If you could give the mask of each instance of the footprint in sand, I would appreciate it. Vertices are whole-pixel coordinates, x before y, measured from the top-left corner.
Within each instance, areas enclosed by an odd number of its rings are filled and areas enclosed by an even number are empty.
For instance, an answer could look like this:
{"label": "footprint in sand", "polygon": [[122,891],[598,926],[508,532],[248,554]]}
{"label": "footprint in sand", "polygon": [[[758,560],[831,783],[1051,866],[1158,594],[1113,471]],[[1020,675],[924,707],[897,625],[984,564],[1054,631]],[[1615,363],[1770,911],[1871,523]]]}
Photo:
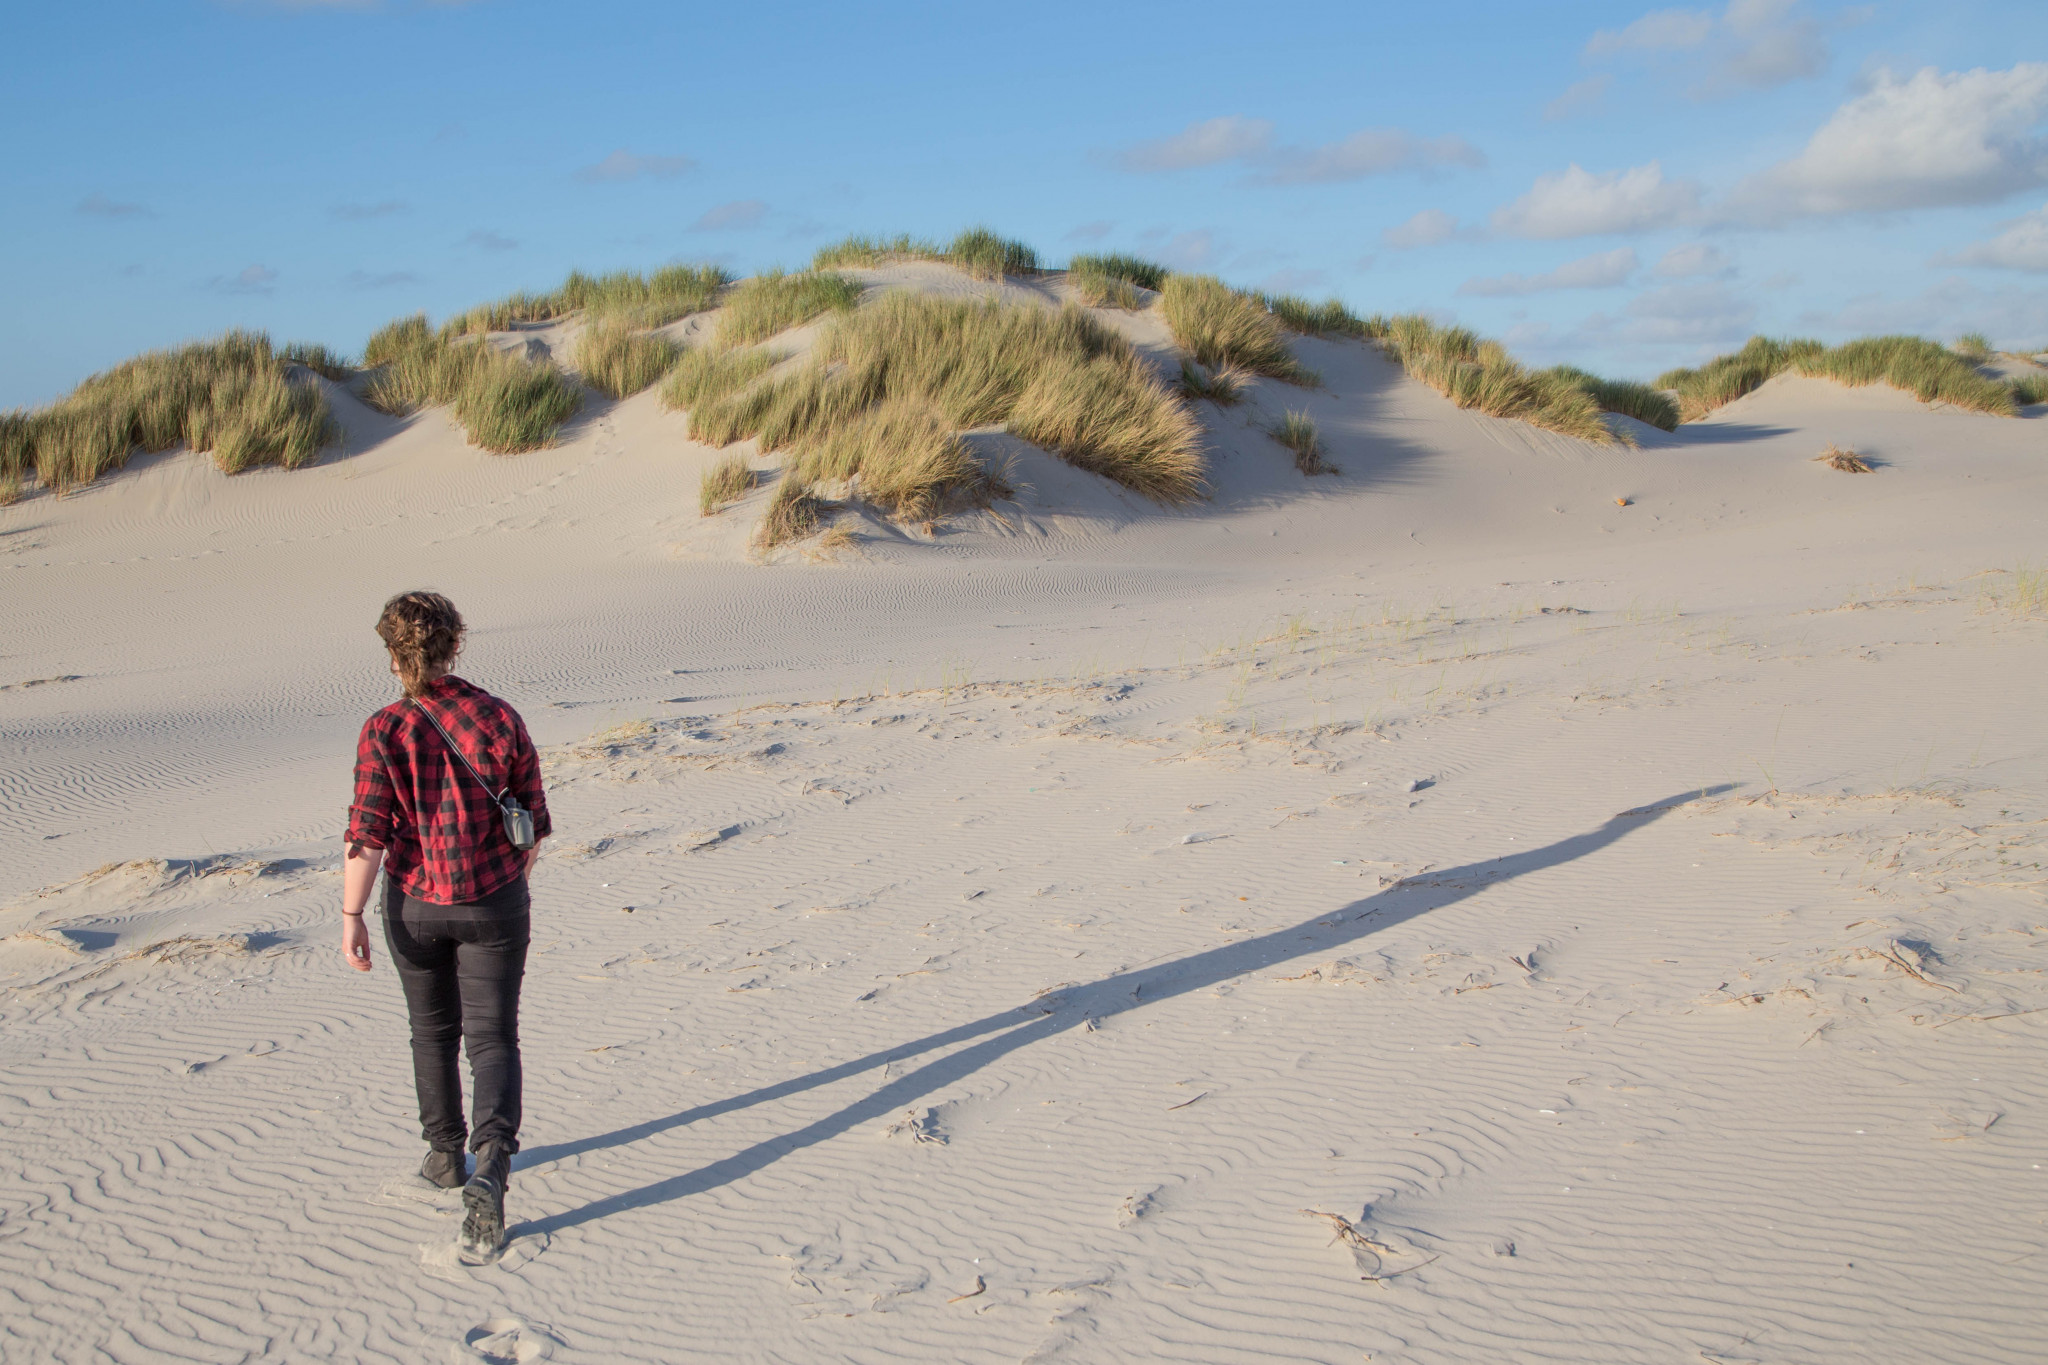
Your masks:
{"label": "footprint in sand", "polygon": [[450,1358],[456,1365],[519,1365],[550,1359],[559,1340],[546,1331],[515,1318],[492,1318],[465,1333],[463,1340],[451,1347]]}

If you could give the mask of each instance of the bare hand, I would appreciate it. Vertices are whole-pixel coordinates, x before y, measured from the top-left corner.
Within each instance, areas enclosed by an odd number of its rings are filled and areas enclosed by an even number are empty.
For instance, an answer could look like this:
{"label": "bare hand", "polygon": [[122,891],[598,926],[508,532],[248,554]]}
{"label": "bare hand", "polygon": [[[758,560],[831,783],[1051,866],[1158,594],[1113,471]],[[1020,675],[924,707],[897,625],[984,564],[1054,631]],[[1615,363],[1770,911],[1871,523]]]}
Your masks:
{"label": "bare hand", "polygon": [[372,969],[369,935],[364,917],[360,914],[344,917],[342,948],[344,959],[355,970],[366,972]]}

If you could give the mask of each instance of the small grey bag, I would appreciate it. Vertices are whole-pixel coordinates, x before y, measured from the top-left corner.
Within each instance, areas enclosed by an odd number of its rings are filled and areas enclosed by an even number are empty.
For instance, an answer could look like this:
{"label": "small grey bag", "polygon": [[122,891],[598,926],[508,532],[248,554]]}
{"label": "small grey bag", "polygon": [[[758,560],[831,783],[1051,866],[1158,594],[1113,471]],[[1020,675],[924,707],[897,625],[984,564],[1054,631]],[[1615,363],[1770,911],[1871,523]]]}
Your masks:
{"label": "small grey bag", "polygon": [[446,746],[500,810],[506,836],[516,850],[523,852],[531,850],[537,842],[532,814],[512,795],[509,785],[501,792],[493,794],[488,784],[431,711],[415,700],[413,704],[432,724]]}

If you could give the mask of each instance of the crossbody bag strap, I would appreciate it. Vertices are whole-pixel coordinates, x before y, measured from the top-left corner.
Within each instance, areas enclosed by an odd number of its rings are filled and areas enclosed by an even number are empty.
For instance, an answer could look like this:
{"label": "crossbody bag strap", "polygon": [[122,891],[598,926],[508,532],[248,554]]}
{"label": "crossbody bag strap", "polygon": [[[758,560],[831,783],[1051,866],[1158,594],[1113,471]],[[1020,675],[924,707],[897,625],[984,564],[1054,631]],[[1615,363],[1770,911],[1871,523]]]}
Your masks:
{"label": "crossbody bag strap", "polygon": [[502,792],[494,793],[475,766],[455,742],[437,717],[417,699],[413,699],[413,704],[431,723],[447,747],[496,805],[503,807],[505,794],[510,792],[509,784]]}

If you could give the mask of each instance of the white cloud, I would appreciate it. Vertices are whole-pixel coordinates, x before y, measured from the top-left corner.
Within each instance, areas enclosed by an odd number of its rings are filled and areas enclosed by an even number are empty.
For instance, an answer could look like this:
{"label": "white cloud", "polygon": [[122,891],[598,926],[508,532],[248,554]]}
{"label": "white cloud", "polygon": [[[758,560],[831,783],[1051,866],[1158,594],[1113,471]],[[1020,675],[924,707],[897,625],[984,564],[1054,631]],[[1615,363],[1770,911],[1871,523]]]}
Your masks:
{"label": "white cloud", "polygon": [[1213,263],[1223,248],[1210,228],[1173,233],[1166,229],[1154,228],[1140,234],[1139,240],[1167,265],[1182,269],[1196,269]]}
{"label": "white cloud", "polygon": [[1996,225],[2001,229],[1994,237],[1937,258],[1937,263],[1969,265],[2027,271],[2048,272],[2048,204],[2041,210]]}
{"label": "white cloud", "polygon": [[1502,235],[1546,239],[1654,230],[1685,221],[1696,213],[1700,192],[1697,183],[1689,180],[1666,180],[1657,161],[1627,170],[1596,175],[1573,163],[1566,171],[1539,177],[1527,194],[1492,213],[1493,228]]}
{"label": "white cloud", "polygon": [[1613,76],[1608,73],[1602,73],[1574,83],[1545,106],[1544,116],[1547,121],[1558,121],[1587,111],[1599,103],[1613,83]]}
{"label": "white cloud", "polygon": [[1638,267],[1638,259],[1633,247],[1621,248],[1584,257],[1537,275],[1508,274],[1468,279],[1457,289],[1459,294],[1492,297],[1516,296],[1554,290],[1608,288],[1625,283]]}
{"label": "white cloud", "polygon": [[96,192],[86,196],[77,206],[77,211],[85,215],[119,218],[154,216],[149,209],[139,203],[114,201],[102,194]]}
{"label": "white cloud", "polygon": [[1425,170],[1442,165],[1483,166],[1485,156],[1470,143],[1456,136],[1425,138],[1399,128],[1369,128],[1320,146],[1276,146],[1272,121],[1230,116],[1195,123],[1172,137],[1139,143],[1117,154],[1114,162],[1123,170],[1141,173],[1173,171],[1237,162],[1254,172],[1254,183],[1273,185],[1336,183],[1404,170]]}
{"label": "white cloud", "polygon": [[[1690,93],[1697,97],[1725,95],[1740,89],[1767,89],[1822,72],[1830,56],[1822,22],[1800,12],[1799,0],[1731,0],[1718,15],[1709,10],[1666,10],[1649,13],[1621,30],[1598,30],[1585,47],[1585,56],[1594,59],[1644,53],[1678,54],[1704,73]],[[1846,11],[1837,15],[1837,22],[1853,22],[1855,15]]]}
{"label": "white cloud", "polygon": [[1982,332],[2001,348],[2038,345],[2048,333],[2048,288],[2020,290],[2002,286],[1985,289],[1959,276],[1950,276],[1905,299],[1869,293],[1852,299],[1837,310],[1807,312],[1798,320],[1802,328],[1860,334],[1901,332],[1951,337],[1970,331]]}
{"label": "white cloud", "polygon": [[1991,202],[2048,183],[2048,140],[2035,132],[2048,116],[2048,63],[2021,63],[2006,71],[1940,72],[1930,66],[1905,79],[1880,68],[1867,90],[1839,107],[1798,156],[1743,181],[1730,196],[1726,214],[1735,219],[1768,226],[1795,218]]}
{"label": "white cloud", "polygon": [[1669,279],[1689,278],[1729,273],[1732,269],[1726,255],[1719,249],[1708,244],[1695,242],[1673,247],[1660,258],[1652,273],[1658,277]]}
{"label": "white cloud", "polygon": [[1459,231],[1457,220],[1453,215],[1439,209],[1427,209],[1419,212],[1401,224],[1382,232],[1382,241],[1385,246],[1399,250],[1438,244],[1454,237]]}
{"label": "white cloud", "polygon": [[768,206],[762,201],[751,199],[720,204],[706,211],[692,226],[691,231],[743,230],[759,226],[766,214]]}
{"label": "white cloud", "polygon": [[675,176],[695,168],[698,163],[686,156],[636,155],[620,147],[598,163],[579,169],[575,178],[586,183],[620,182],[645,176],[666,178]]}
{"label": "white cloud", "polygon": [[270,294],[279,276],[276,270],[259,264],[249,266],[233,275],[213,277],[208,283],[208,287],[219,293],[243,295]]}
{"label": "white cloud", "polygon": [[1619,329],[1623,339],[1639,344],[1715,343],[1720,344],[1739,342],[1752,333],[1757,307],[1726,284],[1716,283],[1665,285],[1646,291],[1630,301]]}
{"label": "white cloud", "polygon": [[1601,56],[1630,51],[1687,49],[1703,45],[1712,34],[1714,21],[1708,13],[1686,10],[1663,10],[1647,14],[1620,30],[1598,30],[1587,44],[1585,51],[1587,56]]}
{"label": "white cloud", "polygon": [[372,203],[337,203],[329,210],[333,217],[346,221],[363,221],[403,213],[409,210],[409,205],[402,201],[394,200],[385,200]]}
{"label": "white cloud", "polygon": [[1256,183],[1277,185],[1345,182],[1402,170],[1420,170],[1442,165],[1483,166],[1486,158],[1475,146],[1456,136],[1422,138],[1399,128],[1367,129],[1320,147],[1281,149],[1272,154],[1270,167],[1255,176]]}
{"label": "white cloud", "polygon": [[1151,172],[1187,169],[1254,157],[1270,146],[1274,129],[1272,121],[1228,116],[1194,123],[1170,138],[1139,143],[1119,154],[1116,160],[1123,170],[1137,172]]}
{"label": "white cloud", "polygon": [[373,290],[419,283],[420,276],[410,271],[374,273],[358,270],[349,272],[344,278],[344,283],[352,289]]}
{"label": "white cloud", "polygon": [[482,250],[497,252],[512,250],[518,247],[518,242],[493,231],[485,229],[475,229],[465,236],[461,244]]}

